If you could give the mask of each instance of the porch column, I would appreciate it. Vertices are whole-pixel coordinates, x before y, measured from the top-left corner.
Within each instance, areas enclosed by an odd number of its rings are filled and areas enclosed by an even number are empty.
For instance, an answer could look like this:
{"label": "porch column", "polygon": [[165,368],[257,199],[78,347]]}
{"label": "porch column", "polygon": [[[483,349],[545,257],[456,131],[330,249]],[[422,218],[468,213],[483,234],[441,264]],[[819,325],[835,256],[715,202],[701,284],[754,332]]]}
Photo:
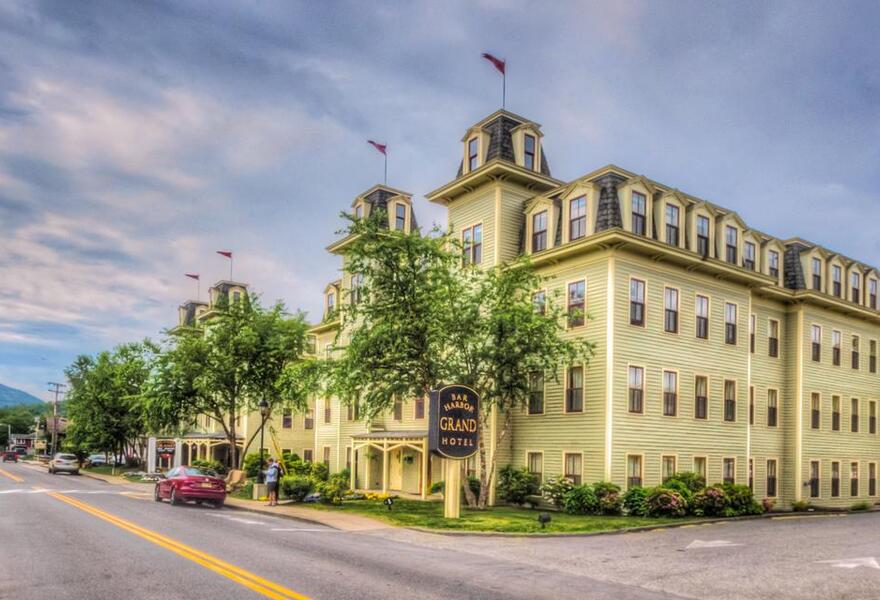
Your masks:
{"label": "porch column", "polygon": [[175,439],[175,444],[174,463],[173,461],[174,467],[178,467],[182,465],[182,449],[183,445],[181,439]]}
{"label": "porch column", "polygon": [[350,470],[350,489],[355,491],[356,487],[356,468],[358,463],[357,460],[357,451],[352,447],[352,464]]}
{"label": "porch column", "polygon": [[388,456],[387,442],[384,442],[382,447],[383,465],[383,475],[382,488],[383,494],[387,494],[388,488],[388,483],[390,468],[390,462]]}
{"label": "porch column", "polygon": [[427,451],[427,444],[423,442],[421,452],[421,499],[426,500],[428,493],[429,484],[428,477],[428,464],[430,457]]}
{"label": "porch column", "polygon": [[147,472],[155,472],[156,468],[156,460],[157,442],[156,437],[152,436],[148,439],[147,456]]}
{"label": "porch column", "polygon": [[373,450],[373,447],[368,445],[369,446],[365,446],[366,450],[365,461],[365,476],[366,480],[364,489],[369,490],[372,484],[371,475],[371,463],[372,461],[371,454]]}

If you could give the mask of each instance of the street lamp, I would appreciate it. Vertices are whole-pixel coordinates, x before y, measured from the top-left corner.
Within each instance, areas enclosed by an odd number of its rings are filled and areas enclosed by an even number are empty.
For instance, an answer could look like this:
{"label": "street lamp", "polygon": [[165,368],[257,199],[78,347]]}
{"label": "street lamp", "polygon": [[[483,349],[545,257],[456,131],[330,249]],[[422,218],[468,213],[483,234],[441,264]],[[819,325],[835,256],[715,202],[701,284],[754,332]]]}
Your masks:
{"label": "street lamp", "polygon": [[260,466],[257,480],[259,484],[265,483],[264,474],[264,452],[263,448],[264,444],[264,431],[265,423],[269,410],[269,404],[264,398],[259,404],[259,409],[261,416],[260,440],[259,461]]}

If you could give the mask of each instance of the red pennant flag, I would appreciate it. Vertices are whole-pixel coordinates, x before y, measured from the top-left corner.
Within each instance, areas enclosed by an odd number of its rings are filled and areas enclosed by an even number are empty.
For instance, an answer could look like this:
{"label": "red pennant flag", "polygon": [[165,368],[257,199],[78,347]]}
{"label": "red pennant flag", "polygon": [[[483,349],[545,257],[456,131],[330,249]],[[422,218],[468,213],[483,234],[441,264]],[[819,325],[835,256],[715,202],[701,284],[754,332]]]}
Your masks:
{"label": "red pennant flag", "polygon": [[232,259],[233,255],[234,254],[230,251],[216,251],[216,253],[230,259]]}
{"label": "red pennant flag", "polygon": [[185,276],[192,279],[197,280],[197,281],[200,280],[200,275],[198,274],[185,273]]}
{"label": "red pennant flag", "polygon": [[505,74],[506,65],[506,61],[498,58],[488,53],[482,53],[482,57],[492,63],[495,68],[502,74]]}
{"label": "red pennant flag", "polygon": [[387,156],[386,150],[387,148],[387,144],[381,144],[372,140],[368,140],[368,143],[378,150],[378,151]]}

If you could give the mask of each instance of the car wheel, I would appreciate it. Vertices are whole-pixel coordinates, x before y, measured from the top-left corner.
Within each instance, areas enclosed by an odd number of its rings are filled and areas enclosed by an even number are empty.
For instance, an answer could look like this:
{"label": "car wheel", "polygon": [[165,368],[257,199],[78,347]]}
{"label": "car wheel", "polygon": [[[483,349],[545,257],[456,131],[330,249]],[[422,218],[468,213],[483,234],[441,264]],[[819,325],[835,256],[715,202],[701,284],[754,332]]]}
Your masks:
{"label": "car wheel", "polygon": [[180,500],[177,497],[176,493],[176,489],[172,487],[171,492],[170,499],[170,503],[175,506],[180,504]]}
{"label": "car wheel", "polygon": [[160,486],[156,485],[154,491],[154,501],[157,502],[161,502],[162,500],[160,493],[159,487]]}
{"label": "car wheel", "polygon": [[49,474],[53,474],[54,476],[55,472],[53,468],[52,470],[51,467],[48,471]]}
{"label": "car wheel", "polygon": [[213,501],[213,506],[215,509],[219,509],[223,508],[225,501],[223,500]]}

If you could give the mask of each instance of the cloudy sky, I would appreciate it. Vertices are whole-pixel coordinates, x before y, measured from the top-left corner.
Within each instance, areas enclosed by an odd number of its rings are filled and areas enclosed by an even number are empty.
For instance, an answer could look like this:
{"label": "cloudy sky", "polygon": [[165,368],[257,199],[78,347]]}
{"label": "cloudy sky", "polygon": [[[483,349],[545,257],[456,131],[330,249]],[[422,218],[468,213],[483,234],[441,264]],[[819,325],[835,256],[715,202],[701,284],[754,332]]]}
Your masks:
{"label": "cloudy sky", "polygon": [[486,50],[508,59],[508,108],[541,123],[553,175],[568,180],[611,162],[738,211],[749,224],[781,237],[801,236],[880,266],[880,43],[880,6],[875,2],[556,2],[539,4],[509,0],[418,2],[259,2],[59,1],[4,0],[0,12],[0,381],[46,397],[45,381],[58,380],[74,355],[151,335],[176,322],[176,305],[196,293],[184,272],[199,272],[206,284],[226,276],[227,263],[213,251],[230,248],[236,254],[236,275],[265,297],[318,314],[324,284],[336,277],[337,261],[323,251],[341,224],[337,213],[382,177],[381,157],[364,142],[368,137],[389,143],[389,184],[414,193],[420,223],[445,222],[444,212],[421,197],[455,175],[463,130],[499,106],[499,78],[479,54]]}

